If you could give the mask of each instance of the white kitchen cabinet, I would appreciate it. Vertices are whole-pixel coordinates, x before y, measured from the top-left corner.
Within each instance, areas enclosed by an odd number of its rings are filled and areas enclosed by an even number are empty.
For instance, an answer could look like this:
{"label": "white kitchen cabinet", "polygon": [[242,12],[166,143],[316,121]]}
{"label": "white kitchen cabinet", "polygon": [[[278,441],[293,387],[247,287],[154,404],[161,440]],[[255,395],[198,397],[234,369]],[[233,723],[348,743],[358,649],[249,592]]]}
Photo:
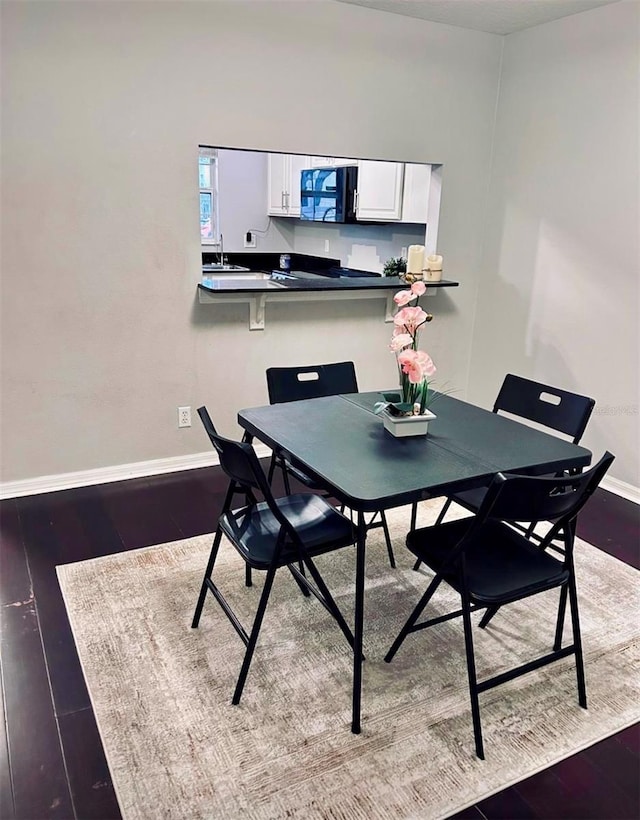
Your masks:
{"label": "white kitchen cabinet", "polygon": [[356,209],[357,219],[363,221],[401,221],[402,215],[404,164],[384,161],[360,160],[358,164],[358,176]]}
{"label": "white kitchen cabinet", "polygon": [[286,205],[287,181],[286,170],[288,155],[269,153],[268,158],[267,206],[267,214],[287,216]]}
{"label": "white kitchen cabinet", "polygon": [[275,154],[269,153],[268,158],[267,211],[268,215],[295,217],[300,217],[300,174],[303,169],[310,167],[310,157],[305,155]]}
{"label": "white kitchen cabinet", "polygon": [[290,174],[288,204],[288,216],[299,217],[301,210],[301,171],[309,167],[309,157],[300,155],[289,155],[291,160],[290,165]]}
{"label": "white kitchen cabinet", "polygon": [[310,156],[310,168],[324,167],[358,166],[359,162],[358,160],[350,158],[343,158],[324,156]]}
{"label": "white kitchen cabinet", "polygon": [[402,214],[401,221],[405,222],[425,224],[428,222],[428,215],[430,195],[431,175],[431,165],[406,163],[404,170],[404,180],[402,204]]}

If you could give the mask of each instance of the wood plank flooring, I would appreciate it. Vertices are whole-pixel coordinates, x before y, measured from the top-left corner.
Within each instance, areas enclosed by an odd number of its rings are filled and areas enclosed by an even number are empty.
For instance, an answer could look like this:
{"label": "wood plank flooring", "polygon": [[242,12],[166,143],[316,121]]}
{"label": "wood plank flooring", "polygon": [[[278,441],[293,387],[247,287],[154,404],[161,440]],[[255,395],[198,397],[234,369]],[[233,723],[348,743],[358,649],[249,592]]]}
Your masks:
{"label": "wood plank flooring", "polygon": [[[227,484],[217,467],[3,501],[0,505],[0,707],[0,819],[5,820],[115,820],[120,814],[55,574],[55,565],[142,547],[213,531]],[[485,800],[455,817],[491,820],[527,818],[584,818],[622,820],[640,817],[640,732],[637,725],[617,734],[552,767]],[[640,507],[599,489],[580,516],[578,536],[633,566],[640,567]]]}

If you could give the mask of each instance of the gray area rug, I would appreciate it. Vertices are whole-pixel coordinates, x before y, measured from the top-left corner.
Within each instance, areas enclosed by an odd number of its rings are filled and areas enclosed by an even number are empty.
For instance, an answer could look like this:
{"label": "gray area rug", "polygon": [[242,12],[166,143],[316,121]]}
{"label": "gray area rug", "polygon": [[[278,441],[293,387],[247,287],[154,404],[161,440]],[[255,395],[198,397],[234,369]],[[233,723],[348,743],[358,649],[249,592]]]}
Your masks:
{"label": "gray area rug", "polygon": [[[345,820],[380,818],[437,818],[447,816],[639,720],[638,572],[585,543],[577,544],[576,558],[585,651],[589,711],[578,707],[574,664],[570,658],[480,695],[487,760],[475,758],[467,685],[462,626],[458,619],[409,636],[391,665],[381,660],[429,580],[427,572],[415,573],[403,540],[409,523],[409,507],[388,513],[399,569],[390,569],[380,529],[368,541],[362,735],[350,733],[352,665],[348,647],[335,623],[315,599],[304,599],[287,570],[278,573],[240,707],[229,703],[245,648],[211,595],[206,602],[200,628],[192,631],[190,623],[212,539],[203,536],[58,567],[58,575],[124,820],[156,818],[327,818]],[[486,631],[475,630],[478,671],[481,678],[549,650],[553,641],[557,591],[502,609]],[[263,584],[260,572],[252,589],[244,587],[244,564],[228,544],[223,544],[216,568],[217,581],[248,627]],[[319,558],[317,562],[348,621],[352,622],[355,549]],[[457,606],[457,595],[440,588],[430,612],[443,613]],[[438,500],[421,504],[420,523],[432,522],[440,506]]]}

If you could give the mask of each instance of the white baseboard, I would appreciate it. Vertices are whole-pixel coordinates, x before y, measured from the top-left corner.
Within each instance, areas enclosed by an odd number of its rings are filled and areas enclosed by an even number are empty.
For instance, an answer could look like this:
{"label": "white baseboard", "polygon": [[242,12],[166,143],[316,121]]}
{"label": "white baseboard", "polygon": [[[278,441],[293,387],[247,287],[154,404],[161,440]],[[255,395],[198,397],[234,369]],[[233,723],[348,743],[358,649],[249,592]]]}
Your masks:
{"label": "white baseboard", "polygon": [[[53,475],[42,476],[31,479],[0,483],[0,499],[5,499],[32,495],[106,483],[218,465],[219,461],[217,454],[212,451],[183,456],[172,457],[90,470]],[[640,488],[611,477],[605,477],[600,486],[604,489],[640,505]],[[259,458],[265,458],[271,456],[271,451],[265,444],[257,443],[253,446]]]}
{"label": "white baseboard", "polygon": [[599,486],[603,489],[640,505],[640,488],[630,484],[608,476],[604,477]]}
{"label": "white baseboard", "polygon": [[[164,474],[205,467],[219,465],[219,459],[214,450],[190,455],[152,460],[89,470],[42,476],[34,478],[0,483],[0,499],[5,499],[39,494],[130,479]],[[265,445],[256,442],[254,448],[259,458],[269,457],[272,451]]]}

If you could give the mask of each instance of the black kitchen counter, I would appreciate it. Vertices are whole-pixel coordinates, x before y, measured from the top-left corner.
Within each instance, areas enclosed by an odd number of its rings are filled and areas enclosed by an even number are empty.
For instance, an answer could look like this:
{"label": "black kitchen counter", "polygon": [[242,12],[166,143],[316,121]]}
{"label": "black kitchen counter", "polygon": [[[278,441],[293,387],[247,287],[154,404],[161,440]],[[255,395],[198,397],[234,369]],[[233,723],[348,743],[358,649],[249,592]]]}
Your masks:
{"label": "black kitchen counter", "polygon": [[[406,289],[409,285],[397,277],[321,277],[310,279],[297,278],[273,280],[269,278],[270,272],[256,272],[256,274],[264,273],[265,278],[233,278],[229,275],[223,277],[205,276],[197,288],[205,292],[217,295],[239,293],[272,293],[283,292],[360,291],[391,290]],[[426,288],[437,288],[456,287],[460,284],[456,281],[442,280],[438,282],[425,282]]]}

